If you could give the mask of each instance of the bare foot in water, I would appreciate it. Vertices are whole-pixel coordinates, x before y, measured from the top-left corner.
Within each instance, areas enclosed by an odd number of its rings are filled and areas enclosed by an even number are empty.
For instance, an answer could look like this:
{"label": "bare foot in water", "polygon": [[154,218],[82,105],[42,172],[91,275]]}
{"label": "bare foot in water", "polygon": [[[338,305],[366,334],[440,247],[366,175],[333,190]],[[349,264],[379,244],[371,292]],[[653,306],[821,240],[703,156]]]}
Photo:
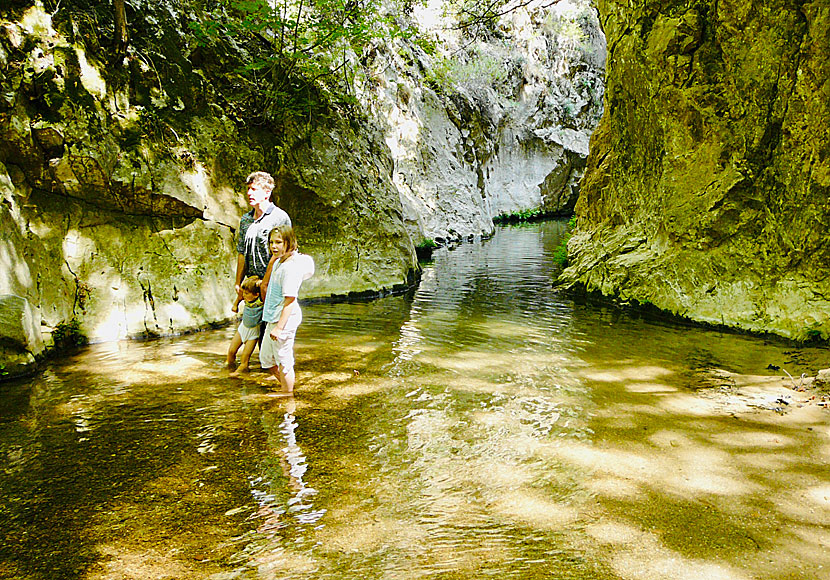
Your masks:
{"label": "bare foot in water", "polygon": [[289,397],[293,396],[293,391],[287,391],[283,389],[278,378],[272,375],[268,375],[259,381],[259,384],[271,391],[267,394],[272,397]]}
{"label": "bare foot in water", "polygon": [[243,374],[249,374],[250,372],[249,368],[246,366],[240,366],[234,371],[230,373],[231,378],[232,377],[238,377],[242,375]]}

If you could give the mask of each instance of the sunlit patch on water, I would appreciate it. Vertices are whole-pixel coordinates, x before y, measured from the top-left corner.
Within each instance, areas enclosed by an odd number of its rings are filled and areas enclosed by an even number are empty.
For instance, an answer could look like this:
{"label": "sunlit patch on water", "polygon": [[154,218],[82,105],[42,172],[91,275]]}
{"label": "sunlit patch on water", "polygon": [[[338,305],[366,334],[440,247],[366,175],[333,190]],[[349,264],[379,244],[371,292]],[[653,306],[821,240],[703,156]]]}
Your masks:
{"label": "sunlit patch on water", "polygon": [[565,226],[556,222],[499,230],[492,240],[436,251],[415,292],[372,302],[306,305],[297,341],[298,396],[294,400],[271,397],[258,371],[234,380],[221,368],[233,328],[154,342],[100,345],[52,367],[32,381],[4,384],[0,415],[0,578],[312,579],[541,578],[573,579],[780,578],[815,579],[820,565],[829,570],[826,464],[830,461],[830,431],[826,414],[789,391],[785,410],[767,408],[787,385],[766,366],[776,364],[795,376],[830,366],[826,349],[799,349],[754,338],[709,332],[570,301],[552,288],[552,256]]}

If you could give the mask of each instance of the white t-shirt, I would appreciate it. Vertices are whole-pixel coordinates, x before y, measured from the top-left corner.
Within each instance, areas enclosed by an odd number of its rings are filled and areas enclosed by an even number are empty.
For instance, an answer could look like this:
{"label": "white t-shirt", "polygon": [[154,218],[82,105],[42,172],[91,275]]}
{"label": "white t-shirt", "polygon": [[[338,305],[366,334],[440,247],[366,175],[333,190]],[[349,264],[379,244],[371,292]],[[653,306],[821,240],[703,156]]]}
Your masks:
{"label": "white t-shirt", "polygon": [[[297,297],[302,282],[314,274],[315,268],[313,259],[309,256],[296,251],[284,261],[278,263],[276,268],[271,275],[266,293],[266,298],[263,310],[263,321],[268,322],[277,322],[280,317],[285,297]],[[287,329],[295,324],[299,326],[302,316],[298,302],[293,308],[288,322],[286,326]]]}

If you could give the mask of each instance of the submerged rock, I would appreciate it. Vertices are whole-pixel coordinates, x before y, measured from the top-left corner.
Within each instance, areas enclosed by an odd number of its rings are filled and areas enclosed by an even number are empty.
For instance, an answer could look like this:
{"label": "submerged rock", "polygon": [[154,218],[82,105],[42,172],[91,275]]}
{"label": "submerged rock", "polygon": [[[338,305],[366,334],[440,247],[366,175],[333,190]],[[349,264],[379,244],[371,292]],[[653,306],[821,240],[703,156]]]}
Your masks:
{"label": "submerged rock", "polygon": [[591,141],[591,154],[577,207],[578,230],[568,245],[570,265],[560,279],[567,285],[656,306],[694,320],[799,339],[830,338],[830,203],[830,101],[827,97],[830,14],[823,3],[790,4],[778,1],[762,9],[755,3],[669,2],[649,5],[601,0],[597,3],[609,45],[605,113]]}

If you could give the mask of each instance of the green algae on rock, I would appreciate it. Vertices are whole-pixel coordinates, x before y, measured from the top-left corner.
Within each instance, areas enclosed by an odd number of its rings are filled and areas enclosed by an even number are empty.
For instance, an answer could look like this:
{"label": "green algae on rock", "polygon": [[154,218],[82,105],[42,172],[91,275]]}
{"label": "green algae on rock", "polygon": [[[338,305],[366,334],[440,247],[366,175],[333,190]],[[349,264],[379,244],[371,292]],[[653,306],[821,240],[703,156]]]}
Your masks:
{"label": "green algae on rock", "polygon": [[576,210],[581,228],[569,243],[569,267],[559,279],[566,285],[655,306],[694,320],[802,340],[830,337],[830,202],[830,101],[828,97],[830,8],[820,2],[807,2],[801,7],[780,0],[762,6],[749,2],[621,2],[602,0],[597,2],[609,46],[605,114],[591,140],[591,153]]}
{"label": "green algae on rock", "polygon": [[[275,201],[292,215],[303,248],[318,262],[317,276],[304,286],[304,297],[381,295],[412,285],[419,271],[413,241],[426,237],[454,241],[493,233],[493,214],[539,208],[551,213],[571,211],[587,151],[587,137],[600,115],[605,44],[594,10],[586,0],[544,8],[526,6],[503,16],[490,36],[471,40],[457,28],[449,45],[435,46],[436,31],[425,13],[437,7],[384,4],[377,21],[407,28],[407,34],[380,34],[338,50],[325,84],[287,76],[274,85],[262,84],[261,57],[268,57],[268,39],[202,35],[199,23],[213,20],[204,3],[136,0],[127,4],[129,46],[114,46],[117,32],[111,5],[81,0],[65,0],[57,10],[34,0],[17,0],[0,12],[0,132],[0,223],[6,226],[0,292],[23,297],[43,322],[43,334],[72,320],[91,341],[181,333],[228,320],[232,290],[235,228],[246,205],[241,189],[249,171],[264,169],[276,175]],[[439,65],[447,68],[443,86],[432,73]]]}
{"label": "green algae on rock", "polygon": [[52,15],[40,3],[22,2],[0,13],[0,73],[4,88],[0,102],[0,222],[3,226],[0,292],[23,298],[48,330],[73,320],[92,341],[175,334],[205,327],[230,318],[235,260],[235,227],[246,208],[244,177],[253,170],[266,169],[281,177],[276,201],[291,212],[305,250],[314,254],[321,274],[304,290],[307,297],[390,288],[412,283],[417,266],[413,245],[402,224],[400,201],[390,186],[388,154],[367,122],[332,108],[308,126],[258,127],[246,122],[246,111],[231,97],[236,69],[245,58],[244,49],[213,58],[195,44],[184,27],[195,7],[143,2],[140,11],[131,12],[131,47],[125,59],[107,48],[106,30],[90,26],[100,8],[80,0],[65,3]]}

